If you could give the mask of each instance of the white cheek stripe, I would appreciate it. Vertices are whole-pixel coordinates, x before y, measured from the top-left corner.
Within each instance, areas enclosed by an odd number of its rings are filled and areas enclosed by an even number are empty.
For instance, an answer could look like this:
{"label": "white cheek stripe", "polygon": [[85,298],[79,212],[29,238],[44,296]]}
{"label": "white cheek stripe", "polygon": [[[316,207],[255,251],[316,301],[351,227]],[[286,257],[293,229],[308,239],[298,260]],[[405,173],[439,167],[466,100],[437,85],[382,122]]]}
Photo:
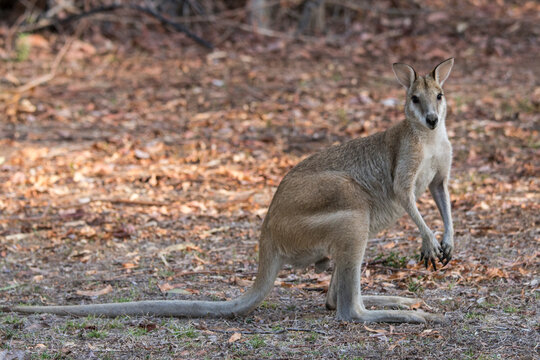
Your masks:
{"label": "white cheek stripe", "polygon": [[409,110],[411,110],[414,114],[418,121],[425,123],[425,119],[423,119],[423,117],[419,109],[418,110],[418,106],[415,106],[412,102],[410,103],[409,104]]}
{"label": "white cheek stripe", "polygon": [[444,97],[443,97],[441,102],[440,111],[438,114],[439,119],[441,119],[445,116],[446,112],[446,101]]}

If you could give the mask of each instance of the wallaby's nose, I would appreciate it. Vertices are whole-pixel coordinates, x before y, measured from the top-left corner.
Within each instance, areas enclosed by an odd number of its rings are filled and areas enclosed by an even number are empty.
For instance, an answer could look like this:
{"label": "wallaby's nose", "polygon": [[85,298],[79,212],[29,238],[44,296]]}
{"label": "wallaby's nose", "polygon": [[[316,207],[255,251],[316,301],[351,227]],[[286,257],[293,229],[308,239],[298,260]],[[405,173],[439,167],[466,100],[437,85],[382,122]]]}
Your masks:
{"label": "wallaby's nose", "polygon": [[436,126],[438,121],[438,117],[437,114],[431,113],[429,113],[426,117],[426,122],[428,126],[432,129],[434,129]]}

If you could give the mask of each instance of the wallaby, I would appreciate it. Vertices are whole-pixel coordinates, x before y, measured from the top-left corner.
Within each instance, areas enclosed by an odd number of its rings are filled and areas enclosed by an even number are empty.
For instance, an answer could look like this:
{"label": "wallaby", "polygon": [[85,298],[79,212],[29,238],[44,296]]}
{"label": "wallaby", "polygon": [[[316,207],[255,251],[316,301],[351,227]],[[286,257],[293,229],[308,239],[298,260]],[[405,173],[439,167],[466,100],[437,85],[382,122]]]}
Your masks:
{"label": "wallaby", "polygon": [[[360,287],[361,266],[368,239],[396,221],[405,211],[416,224],[422,237],[421,257],[427,269],[430,262],[435,270],[437,258],[445,265],[451,260],[453,249],[453,228],[448,189],[452,150],[445,127],[446,103],[442,88],[455,61],[451,58],[437,65],[432,72],[420,77],[412,67],[401,63],[392,64],[397,80],[406,88],[405,120],[382,132],[332,147],[307,158],[290,170],[278,187],[263,223],[260,237],[258,274],[252,287],[239,297],[228,301],[161,300],[105,304],[58,306],[22,306],[4,307],[3,311],[64,314],[81,316],[92,315],[116,316],[123,315],[143,315],[193,317],[227,317],[246,314],[255,308],[269,293],[282,266],[287,263],[297,266],[306,266],[315,263],[317,270],[325,270],[331,257],[335,263],[326,301],[327,308],[336,310],[338,320],[368,322],[402,322],[421,323],[427,320],[438,320],[442,317],[421,311],[409,310],[418,300],[394,296],[361,296]],[[424,221],[416,206],[416,199],[429,187],[444,222],[444,234],[440,245]],[[392,307],[402,310],[367,310],[372,306]]]}

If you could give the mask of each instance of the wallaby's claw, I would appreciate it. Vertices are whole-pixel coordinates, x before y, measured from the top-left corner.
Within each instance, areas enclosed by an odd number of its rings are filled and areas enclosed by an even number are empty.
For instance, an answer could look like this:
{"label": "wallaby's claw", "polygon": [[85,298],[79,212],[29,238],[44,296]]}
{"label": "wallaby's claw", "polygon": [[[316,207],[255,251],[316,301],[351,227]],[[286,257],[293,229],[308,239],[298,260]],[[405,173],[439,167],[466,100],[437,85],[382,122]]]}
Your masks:
{"label": "wallaby's claw", "polygon": [[433,258],[432,257],[431,262],[435,271],[437,271],[436,262],[437,261]]}
{"label": "wallaby's claw", "polygon": [[446,254],[448,255],[443,255],[443,259],[444,261],[441,260],[441,261],[443,264],[443,266],[445,266],[451,261],[452,257],[450,254]]}

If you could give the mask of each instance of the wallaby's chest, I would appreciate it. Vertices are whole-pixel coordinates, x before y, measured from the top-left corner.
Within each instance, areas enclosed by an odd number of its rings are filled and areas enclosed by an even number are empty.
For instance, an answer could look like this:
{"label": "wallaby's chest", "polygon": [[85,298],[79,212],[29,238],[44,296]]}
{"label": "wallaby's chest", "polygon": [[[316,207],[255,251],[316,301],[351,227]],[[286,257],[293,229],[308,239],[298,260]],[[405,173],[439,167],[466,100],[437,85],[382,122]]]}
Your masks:
{"label": "wallaby's chest", "polygon": [[415,184],[415,194],[417,198],[425,191],[436,175],[439,171],[443,170],[446,165],[450,163],[449,159],[451,155],[451,151],[450,144],[446,138],[442,137],[435,142],[424,145],[423,150],[423,157],[419,165],[418,171]]}

